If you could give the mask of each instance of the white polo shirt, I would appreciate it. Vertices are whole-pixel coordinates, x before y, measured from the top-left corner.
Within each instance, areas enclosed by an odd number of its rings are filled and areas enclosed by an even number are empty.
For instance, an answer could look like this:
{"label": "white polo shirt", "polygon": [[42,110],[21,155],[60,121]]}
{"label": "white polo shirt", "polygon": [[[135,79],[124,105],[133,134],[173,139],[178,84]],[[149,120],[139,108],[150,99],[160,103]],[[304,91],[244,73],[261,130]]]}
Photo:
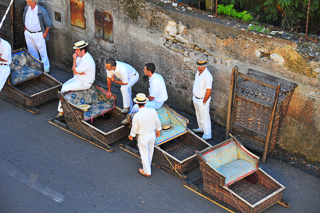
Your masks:
{"label": "white polo shirt", "polygon": [[25,25],[28,30],[32,32],[36,32],[41,31],[41,28],[38,15],[38,6],[37,4],[33,10],[32,10],[30,6],[28,8],[26,14],[25,21]]}
{"label": "white polo shirt", "polygon": [[76,71],[79,73],[86,73],[83,75],[78,74],[74,76],[77,80],[84,81],[84,82],[93,83],[95,79],[95,76],[96,68],[94,60],[90,54],[88,51],[83,57],[78,57],[76,61],[76,66],[77,64]]}
{"label": "white polo shirt", "polygon": [[204,98],[206,93],[206,89],[212,89],[212,86],[213,78],[211,74],[207,68],[199,75],[199,71],[197,69],[197,72],[195,76],[195,80],[193,86],[193,95],[197,97],[198,98]]}
{"label": "white polo shirt", "polygon": [[11,65],[12,60],[12,56],[11,45],[6,40],[2,39],[0,39],[0,54],[2,54],[1,58],[5,60],[7,60],[7,62],[1,61],[0,62],[0,63],[9,65],[10,63]]}
{"label": "white polo shirt", "polygon": [[151,108],[143,107],[144,108],[139,108],[138,112],[134,115],[132,122],[132,126],[130,134],[133,138],[137,135],[135,134],[144,135],[151,133],[151,132],[156,130],[160,131],[162,129],[160,120],[158,115],[155,109]]}
{"label": "white polo shirt", "polygon": [[168,96],[165,83],[163,78],[160,74],[156,73],[154,73],[149,79],[149,85],[150,83],[149,91],[149,95],[153,97],[156,102],[165,102],[168,98]]}
{"label": "white polo shirt", "polygon": [[137,72],[132,66],[123,62],[117,61],[116,62],[116,69],[114,70],[106,70],[107,72],[107,77],[112,78],[110,77],[114,76],[114,75],[124,83],[128,83],[128,79],[132,78]]}

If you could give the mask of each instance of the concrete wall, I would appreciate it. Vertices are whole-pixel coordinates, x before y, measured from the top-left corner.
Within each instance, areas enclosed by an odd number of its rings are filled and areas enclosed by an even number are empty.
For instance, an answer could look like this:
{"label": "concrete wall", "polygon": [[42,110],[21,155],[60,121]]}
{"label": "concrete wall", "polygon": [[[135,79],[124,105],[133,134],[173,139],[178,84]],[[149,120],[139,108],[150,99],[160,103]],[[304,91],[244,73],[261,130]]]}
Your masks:
{"label": "concrete wall", "polygon": [[[196,70],[195,59],[202,54],[207,55],[210,64],[208,68],[214,76],[211,106],[211,116],[213,121],[225,126],[226,121],[231,71],[234,66],[238,66],[240,72],[246,73],[249,67],[299,84],[293,95],[288,111],[287,116],[283,119],[278,136],[278,142],[280,147],[291,152],[305,155],[307,159],[314,161],[320,161],[320,116],[318,112],[320,108],[320,99],[319,82],[315,69],[319,68],[319,63],[312,66],[297,53],[297,46],[295,42],[255,34],[240,29],[222,25],[215,23],[199,14],[178,11],[173,9],[166,9],[163,4],[158,1],[118,0],[89,0],[85,1],[86,30],[71,26],[70,18],[70,2],[63,0],[43,0],[42,5],[47,8],[53,20],[53,26],[50,32],[52,36],[48,44],[48,50],[51,61],[71,67],[74,42],[83,39],[90,43],[90,52],[94,58],[102,76],[106,75],[103,65],[105,59],[111,57],[130,64],[135,67],[140,74],[141,78],[134,87],[134,91],[147,93],[148,79],[143,78],[143,67],[145,63],[151,62],[155,63],[158,73],[162,74],[165,80],[169,96],[168,104],[190,113],[194,113],[192,101],[192,87]],[[111,43],[95,38],[94,9],[100,7],[108,11],[112,11],[114,24],[113,29],[115,42]],[[54,11],[61,13],[62,21],[58,22],[54,20]]]}

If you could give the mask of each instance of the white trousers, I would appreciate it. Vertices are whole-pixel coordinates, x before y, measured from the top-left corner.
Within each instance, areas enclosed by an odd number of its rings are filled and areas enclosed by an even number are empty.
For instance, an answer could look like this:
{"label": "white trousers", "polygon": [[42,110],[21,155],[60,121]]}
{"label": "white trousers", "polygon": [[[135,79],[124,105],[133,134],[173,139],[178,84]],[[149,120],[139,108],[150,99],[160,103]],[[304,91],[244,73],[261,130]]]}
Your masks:
{"label": "white trousers", "polygon": [[[93,85],[90,83],[78,80],[74,77],[70,79],[62,85],[61,93],[63,93],[69,91],[85,90],[90,88]],[[63,109],[61,105],[61,101],[59,101],[58,110],[59,112],[63,112]]]}
{"label": "white trousers", "polygon": [[144,173],[148,175],[151,175],[151,164],[154,151],[154,145],[156,138],[155,131],[152,131],[151,133],[144,135],[138,135],[138,144],[139,152],[141,157],[143,168]]}
{"label": "white trousers", "polygon": [[43,34],[42,32],[38,33],[31,33],[27,30],[25,30],[24,33],[28,50],[31,54],[33,56],[37,59],[40,60],[39,58],[39,54],[40,52],[41,61],[42,61],[44,65],[44,69],[49,69],[50,67],[49,61],[47,53],[46,42],[45,38],[43,38]]}
{"label": "white trousers", "polygon": [[209,110],[211,98],[210,96],[205,105],[203,103],[203,99],[197,99],[194,95],[193,97],[193,101],[195,109],[198,126],[199,128],[197,129],[205,131],[204,132],[203,137],[205,139],[211,139],[212,135],[211,130],[211,122]]}
{"label": "white trousers", "polygon": [[10,69],[9,65],[0,65],[0,93],[4,85],[7,80],[8,77],[10,73]]}
{"label": "white trousers", "polygon": [[128,84],[126,85],[121,85],[120,89],[123,99],[123,108],[129,108],[131,109],[133,104],[132,99],[132,86],[137,82],[139,78],[139,74],[137,72],[136,75],[135,75],[129,79],[128,80]]}
{"label": "white trousers", "polygon": [[[157,102],[153,100],[148,102],[145,105],[145,107],[150,108],[158,109],[165,103],[163,102]],[[129,114],[135,113],[138,112],[139,107],[138,104],[135,104],[132,108],[131,112]]]}

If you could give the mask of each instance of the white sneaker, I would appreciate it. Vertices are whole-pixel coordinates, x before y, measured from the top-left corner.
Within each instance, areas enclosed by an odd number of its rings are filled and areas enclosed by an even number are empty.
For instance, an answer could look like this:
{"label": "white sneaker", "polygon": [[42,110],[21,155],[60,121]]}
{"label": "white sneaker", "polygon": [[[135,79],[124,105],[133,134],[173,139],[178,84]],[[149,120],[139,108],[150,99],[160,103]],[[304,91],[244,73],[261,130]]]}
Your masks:
{"label": "white sneaker", "polygon": [[125,120],[121,121],[121,124],[125,125],[130,123],[129,122],[127,119],[123,119]]}
{"label": "white sneaker", "polygon": [[202,130],[196,129],[192,129],[193,132],[198,133],[204,133],[204,131]]}
{"label": "white sneaker", "polygon": [[49,69],[45,69],[44,72],[49,74],[50,73],[50,69],[48,68]]}
{"label": "white sneaker", "polygon": [[126,108],[122,109],[121,112],[122,114],[126,114],[129,113],[129,110]]}

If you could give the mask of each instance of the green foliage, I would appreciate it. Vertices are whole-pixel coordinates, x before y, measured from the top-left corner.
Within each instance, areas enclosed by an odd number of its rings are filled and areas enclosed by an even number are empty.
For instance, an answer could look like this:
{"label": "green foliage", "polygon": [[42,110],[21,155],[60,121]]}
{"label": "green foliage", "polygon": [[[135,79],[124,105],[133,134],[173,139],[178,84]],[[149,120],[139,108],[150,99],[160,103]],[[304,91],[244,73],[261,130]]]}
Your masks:
{"label": "green foliage", "polygon": [[252,31],[265,34],[270,34],[270,29],[266,28],[262,26],[251,24],[249,26],[249,30]]}
{"label": "green foliage", "polygon": [[[306,20],[309,0],[219,0],[219,4],[228,5],[232,4],[234,9],[240,11],[248,11],[252,16],[257,17],[255,21],[262,23],[269,24],[279,27],[285,30],[296,31],[304,32],[306,25]],[[310,0],[309,27],[309,33],[315,33],[320,35],[320,26],[319,22],[320,18],[320,0]]]}
{"label": "green foliage", "polygon": [[241,19],[245,21],[249,21],[253,20],[253,18],[249,13],[248,15],[248,11],[238,12],[232,7],[235,5],[231,4],[229,5],[225,5],[227,6],[222,5],[218,5],[217,13],[220,14],[236,18]]}

